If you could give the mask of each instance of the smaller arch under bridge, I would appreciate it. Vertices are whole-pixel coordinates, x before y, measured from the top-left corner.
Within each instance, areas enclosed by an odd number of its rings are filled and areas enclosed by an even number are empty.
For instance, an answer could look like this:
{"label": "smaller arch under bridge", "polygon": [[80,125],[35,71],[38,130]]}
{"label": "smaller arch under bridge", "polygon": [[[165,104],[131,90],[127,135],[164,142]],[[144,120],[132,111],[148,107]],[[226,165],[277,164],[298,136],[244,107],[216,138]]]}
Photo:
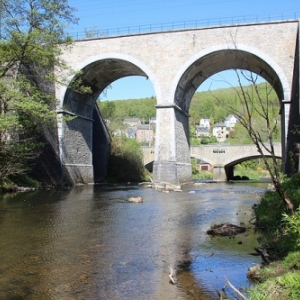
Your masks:
{"label": "smaller arch under bridge", "polygon": [[[261,155],[258,151],[256,145],[238,145],[216,144],[214,145],[192,146],[190,148],[190,156],[194,158],[200,159],[212,165],[213,169],[213,180],[220,181],[226,181],[234,178],[234,166],[244,161],[261,157]],[[152,164],[154,159],[154,154],[153,147],[147,147],[145,146],[140,148],[142,149],[144,160],[144,165],[148,166]],[[282,158],[282,147],[281,143],[275,143],[274,146],[275,154],[276,158]],[[271,157],[265,150],[265,155]]]}

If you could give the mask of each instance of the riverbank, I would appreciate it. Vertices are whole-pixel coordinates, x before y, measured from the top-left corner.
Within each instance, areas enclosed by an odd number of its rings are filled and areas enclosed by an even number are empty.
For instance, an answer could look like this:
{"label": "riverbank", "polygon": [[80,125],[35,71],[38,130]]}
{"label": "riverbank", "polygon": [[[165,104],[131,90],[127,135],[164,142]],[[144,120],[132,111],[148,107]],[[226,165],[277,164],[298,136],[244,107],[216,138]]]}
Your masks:
{"label": "riverbank", "polygon": [[41,188],[41,184],[38,181],[31,178],[25,175],[20,175],[10,178],[4,178],[4,179],[0,181],[0,194],[19,192],[26,192],[36,190]]}
{"label": "riverbank", "polygon": [[275,191],[268,190],[263,196],[259,204],[255,209],[256,221],[256,225],[257,229],[263,236],[261,243],[268,261],[261,267],[252,269],[249,275],[258,284],[249,289],[249,300],[266,300],[270,299],[281,300],[300,299],[300,211],[299,207],[300,201],[300,174],[296,174],[283,182],[283,187],[287,195],[294,205],[294,214],[288,214],[286,207],[282,200]]}
{"label": "riverbank", "polygon": [[277,261],[271,263],[267,266],[261,268],[257,268],[251,275],[252,279],[260,283],[255,285],[249,289],[249,300],[267,300],[272,299],[277,300],[283,300],[300,299],[300,251],[296,251],[288,254],[283,260]]}

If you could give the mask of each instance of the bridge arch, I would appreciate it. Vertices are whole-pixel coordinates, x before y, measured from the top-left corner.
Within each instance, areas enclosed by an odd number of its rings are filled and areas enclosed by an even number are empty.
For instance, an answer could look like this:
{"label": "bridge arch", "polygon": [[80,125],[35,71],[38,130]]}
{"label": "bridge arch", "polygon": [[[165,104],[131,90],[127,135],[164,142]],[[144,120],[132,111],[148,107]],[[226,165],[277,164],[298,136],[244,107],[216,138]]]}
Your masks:
{"label": "bridge arch", "polygon": [[186,112],[188,112],[193,95],[201,84],[208,78],[221,71],[232,69],[242,69],[250,71],[259,75],[272,85],[279,99],[289,101],[290,99],[290,89],[286,75],[284,73],[277,63],[270,57],[268,55],[257,49],[243,44],[236,44],[220,44],[203,50],[195,54],[180,68],[176,75],[172,84],[172,92],[174,95],[174,101],[180,108]]}
{"label": "bridge arch", "polygon": [[[242,158],[240,158],[236,160],[232,161],[224,166],[225,174],[226,174],[226,178],[227,180],[231,180],[234,179],[234,167],[240,163],[244,162],[245,161],[261,158],[263,156],[261,155],[254,155],[250,156],[246,156]],[[282,156],[276,155],[275,157],[278,159],[282,159]],[[269,158],[273,158],[272,157],[271,155],[265,155],[265,157]]]}
{"label": "bridge arch", "polygon": [[[291,97],[291,90],[286,76],[276,61],[260,50],[242,43],[234,43],[221,44],[206,48],[189,58],[178,71],[172,83],[172,93],[174,96],[174,105],[177,107],[187,116],[193,96],[200,85],[209,77],[221,71],[233,69],[243,69],[257,74],[263,78],[272,85],[281,103],[289,102]],[[288,129],[290,111],[290,105],[283,107],[285,112],[281,114],[282,148],[284,154],[287,142],[286,140]],[[188,120],[180,121],[184,126],[188,126]],[[189,130],[185,129],[186,133]]]}
{"label": "bridge arch", "polygon": [[[245,157],[235,160],[224,166],[225,173],[226,175],[226,179],[228,180],[232,180],[234,177],[234,167],[240,163],[244,162],[245,161],[260,158],[263,156],[261,155],[253,155],[251,156]],[[276,155],[277,160],[278,159],[282,159],[282,157],[278,155]],[[270,155],[265,155],[265,157],[269,158],[273,157]]]}
{"label": "bridge arch", "polygon": [[[84,70],[88,70],[91,72],[100,67],[105,67],[101,71],[96,72],[98,75],[105,74],[102,84],[99,87],[99,94],[110,84],[114,81],[127,76],[144,76],[152,82],[155,92],[158,98],[160,95],[160,87],[157,81],[155,74],[149,66],[142,61],[132,56],[125,54],[114,52],[103,53],[89,57],[85,60],[76,65],[74,69],[74,73],[69,76],[67,81],[68,85],[61,89],[59,103],[61,108],[64,104],[66,93],[71,82],[77,77],[76,72],[84,72]],[[81,74],[82,79],[83,74]]]}
{"label": "bridge arch", "polygon": [[[105,176],[110,140],[108,132],[96,102],[99,96],[105,89],[110,84],[114,81],[127,76],[139,75],[150,79],[155,86],[155,78],[152,71],[142,62],[134,58],[127,55],[112,53],[107,53],[91,57],[78,65],[75,70],[79,72],[69,77],[69,85],[63,89],[61,93],[58,112],[62,115],[68,115],[75,116],[75,119],[69,121],[59,118],[59,127],[60,157],[64,174],[64,180],[68,183],[92,183],[99,180]],[[91,91],[87,92],[72,88],[72,84],[78,80],[84,87],[88,87]]]}

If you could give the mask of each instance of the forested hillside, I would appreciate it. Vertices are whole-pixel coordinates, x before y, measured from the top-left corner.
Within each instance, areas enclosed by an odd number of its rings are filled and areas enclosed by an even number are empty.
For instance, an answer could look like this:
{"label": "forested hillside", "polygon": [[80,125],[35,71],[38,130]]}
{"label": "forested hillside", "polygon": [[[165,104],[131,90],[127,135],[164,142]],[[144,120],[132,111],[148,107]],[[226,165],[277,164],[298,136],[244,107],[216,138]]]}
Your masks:
{"label": "forested hillside", "polygon": [[[196,92],[193,97],[189,111],[190,117],[190,124],[199,124],[199,120],[202,118],[210,118],[213,123],[223,122],[228,115],[229,114],[221,103],[228,101],[234,101],[238,95],[236,91],[232,88],[225,89],[220,89],[212,91]],[[150,117],[155,117],[156,111],[155,107],[156,103],[156,97],[150,97],[152,98],[105,101],[98,102],[101,111],[104,117],[111,120],[120,121],[129,118],[138,117],[147,124]],[[265,84],[261,84],[257,86],[264,92]],[[277,97],[274,91],[272,91],[271,97]],[[278,102],[278,114],[280,109],[279,100]],[[254,98],[253,101],[257,101]]]}

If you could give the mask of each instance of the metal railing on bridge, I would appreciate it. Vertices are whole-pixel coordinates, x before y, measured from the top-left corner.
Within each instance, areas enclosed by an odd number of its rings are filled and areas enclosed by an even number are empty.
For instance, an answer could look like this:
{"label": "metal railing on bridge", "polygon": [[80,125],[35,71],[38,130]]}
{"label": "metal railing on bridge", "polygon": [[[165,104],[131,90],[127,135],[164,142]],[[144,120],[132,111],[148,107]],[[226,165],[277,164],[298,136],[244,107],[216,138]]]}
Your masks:
{"label": "metal railing on bridge", "polygon": [[154,24],[141,25],[106,29],[90,29],[80,32],[67,33],[69,36],[76,40],[84,39],[103,38],[119,36],[152,33],[159,32],[180,30],[189,29],[195,29],[209,27],[224,26],[228,26],[246,24],[253,24],[267,22],[286,21],[291,20],[295,20],[300,18],[300,11],[293,12],[278,14],[264,14],[253,16],[240,16],[228,17],[216,18],[197,20],[174,22]]}

